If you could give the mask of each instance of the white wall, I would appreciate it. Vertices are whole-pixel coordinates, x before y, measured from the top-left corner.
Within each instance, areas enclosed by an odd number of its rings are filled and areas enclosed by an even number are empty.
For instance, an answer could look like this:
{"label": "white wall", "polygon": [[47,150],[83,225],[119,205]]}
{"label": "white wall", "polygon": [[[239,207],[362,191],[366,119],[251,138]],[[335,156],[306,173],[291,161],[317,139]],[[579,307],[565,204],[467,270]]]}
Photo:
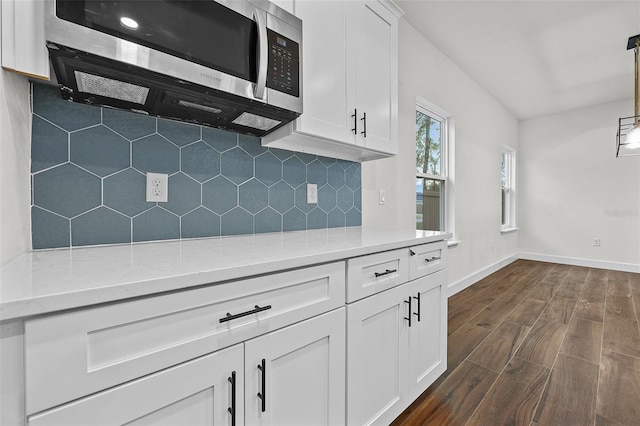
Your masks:
{"label": "white wall", "polygon": [[[582,260],[590,260],[590,264],[626,270],[636,270],[640,262],[640,156],[615,158],[615,135],[618,118],[633,115],[633,99],[524,121],[520,125],[520,157],[519,168],[520,196],[520,252],[570,258],[565,262],[578,263]],[[592,246],[592,238],[601,238],[601,247]]]}
{"label": "white wall", "polygon": [[29,178],[30,156],[30,126],[29,89],[27,77],[0,70],[0,265],[5,264],[30,248],[30,234],[29,203],[30,189]]}
{"label": "white wall", "polygon": [[[449,283],[454,284],[464,278],[517,254],[518,233],[500,235],[500,175],[501,148],[504,143],[518,149],[518,122],[505,108],[462,71],[403,19],[401,19],[399,29],[399,155],[393,158],[362,164],[363,204],[363,224],[368,226],[415,227],[415,110],[416,96],[420,96],[452,114],[455,122],[455,238],[462,241],[459,246],[450,250]],[[385,206],[378,205],[378,192],[381,188],[387,190],[387,202]]]}

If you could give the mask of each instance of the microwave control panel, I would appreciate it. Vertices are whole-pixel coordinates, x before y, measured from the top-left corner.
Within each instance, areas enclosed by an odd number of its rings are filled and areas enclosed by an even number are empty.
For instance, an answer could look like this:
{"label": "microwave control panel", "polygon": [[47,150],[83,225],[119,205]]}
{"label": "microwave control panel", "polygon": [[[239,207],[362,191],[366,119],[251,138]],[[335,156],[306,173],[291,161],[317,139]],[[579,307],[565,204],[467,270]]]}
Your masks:
{"label": "microwave control panel", "polygon": [[294,41],[267,28],[267,35],[269,47],[267,81],[267,87],[290,95],[296,97],[300,97],[299,88],[299,73],[300,61],[299,44]]}

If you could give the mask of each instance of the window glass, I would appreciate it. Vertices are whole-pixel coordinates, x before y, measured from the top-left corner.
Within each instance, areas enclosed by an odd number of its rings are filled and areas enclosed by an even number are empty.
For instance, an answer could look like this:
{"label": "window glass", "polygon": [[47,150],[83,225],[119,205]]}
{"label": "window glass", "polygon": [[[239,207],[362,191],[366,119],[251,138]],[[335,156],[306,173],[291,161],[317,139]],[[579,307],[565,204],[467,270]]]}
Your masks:
{"label": "window glass", "polygon": [[416,169],[417,173],[436,175],[441,175],[441,161],[442,133],[443,123],[439,120],[420,111],[416,111]]}
{"label": "window glass", "polygon": [[444,181],[435,179],[423,178],[416,178],[416,229],[444,231]]}

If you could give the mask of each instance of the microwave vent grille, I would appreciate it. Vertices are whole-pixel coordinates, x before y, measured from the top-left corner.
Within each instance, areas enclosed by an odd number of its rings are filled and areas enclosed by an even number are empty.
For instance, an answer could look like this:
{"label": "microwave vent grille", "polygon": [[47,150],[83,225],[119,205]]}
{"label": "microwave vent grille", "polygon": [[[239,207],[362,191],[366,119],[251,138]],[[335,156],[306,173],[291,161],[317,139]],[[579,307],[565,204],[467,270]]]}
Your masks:
{"label": "microwave vent grille", "polygon": [[244,112],[231,122],[232,123],[261,130],[269,130],[279,125],[281,121],[276,120],[261,116],[246,112]]}
{"label": "microwave vent grille", "polygon": [[121,81],[100,76],[76,70],[75,75],[77,85],[79,92],[86,93],[139,104],[144,105],[149,94],[149,88]]}

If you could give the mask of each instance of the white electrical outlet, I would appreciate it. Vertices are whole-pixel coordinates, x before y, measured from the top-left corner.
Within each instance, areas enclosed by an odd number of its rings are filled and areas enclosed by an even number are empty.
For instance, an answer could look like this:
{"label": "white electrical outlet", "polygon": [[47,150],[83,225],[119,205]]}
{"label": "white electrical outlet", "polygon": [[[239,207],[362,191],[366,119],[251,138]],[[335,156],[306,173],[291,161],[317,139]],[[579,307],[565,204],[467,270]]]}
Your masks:
{"label": "white electrical outlet", "polygon": [[317,184],[307,184],[307,203],[310,204],[317,204],[318,202]]}
{"label": "white electrical outlet", "polygon": [[593,246],[599,247],[600,245],[600,238],[593,238]]}
{"label": "white electrical outlet", "polygon": [[168,202],[168,175],[160,173],[153,173],[149,172],[145,175],[147,176],[146,187],[146,202]]}

